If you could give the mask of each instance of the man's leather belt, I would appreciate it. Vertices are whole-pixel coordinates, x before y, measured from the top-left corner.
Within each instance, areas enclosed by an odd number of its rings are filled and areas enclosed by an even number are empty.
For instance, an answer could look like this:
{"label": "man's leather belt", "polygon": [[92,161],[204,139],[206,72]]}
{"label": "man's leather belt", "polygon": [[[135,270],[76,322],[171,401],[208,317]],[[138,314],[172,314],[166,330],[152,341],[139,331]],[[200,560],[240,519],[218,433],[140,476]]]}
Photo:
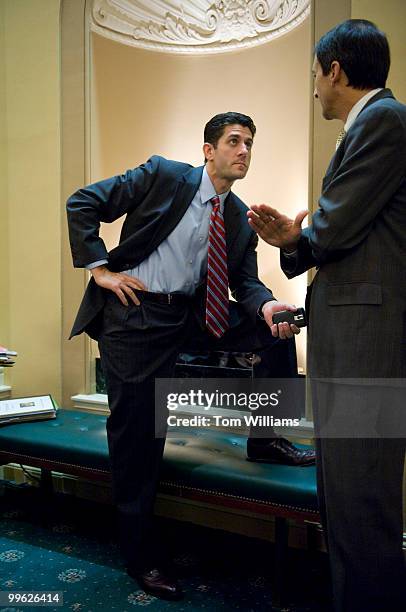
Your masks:
{"label": "man's leather belt", "polygon": [[190,301],[191,298],[192,297],[186,294],[176,293],[170,293],[168,294],[152,292],[138,290],[134,290],[141,303],[144,301],[157,303],[171,305],[183,305]]}

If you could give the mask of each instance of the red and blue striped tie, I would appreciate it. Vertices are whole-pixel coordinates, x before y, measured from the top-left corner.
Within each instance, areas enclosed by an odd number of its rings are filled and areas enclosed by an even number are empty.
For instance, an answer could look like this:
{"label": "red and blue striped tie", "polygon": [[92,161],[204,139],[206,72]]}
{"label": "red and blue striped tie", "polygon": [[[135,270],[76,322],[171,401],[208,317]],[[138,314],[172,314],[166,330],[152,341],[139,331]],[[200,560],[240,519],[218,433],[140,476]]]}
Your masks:
{"label": "red and blue striped tie", "polygon": [[206,326],[209,331],[219,339],[229,327],[228,276],[224,219],[220,210],[220,199],[218,195],[210,199],[213,206],[210,219],[210,224],[208,238],[208,259],[207,282],[206,315]]}

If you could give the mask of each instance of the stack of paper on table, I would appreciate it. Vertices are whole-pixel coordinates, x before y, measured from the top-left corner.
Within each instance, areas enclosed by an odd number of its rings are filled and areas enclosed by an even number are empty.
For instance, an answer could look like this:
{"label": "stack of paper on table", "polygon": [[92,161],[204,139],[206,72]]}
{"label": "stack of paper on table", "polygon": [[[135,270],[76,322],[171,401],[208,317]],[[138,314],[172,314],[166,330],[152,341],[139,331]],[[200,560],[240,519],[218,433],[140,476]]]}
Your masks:
{"label": "stack of paper on table", "polygon": [[22,398],[4,400],[0,401],[0,425],[4,424],[46,419],[55,418],[56,414],[56,408],[50,394],[43,396],[37,396]]}
{"label": "stack of paper on table", "polygon": [[14,365],[15,361],[15,357],[17,356],[17,352],[9,349],[0,345],[0,367],[4,366],[5,367],[9,367]]}

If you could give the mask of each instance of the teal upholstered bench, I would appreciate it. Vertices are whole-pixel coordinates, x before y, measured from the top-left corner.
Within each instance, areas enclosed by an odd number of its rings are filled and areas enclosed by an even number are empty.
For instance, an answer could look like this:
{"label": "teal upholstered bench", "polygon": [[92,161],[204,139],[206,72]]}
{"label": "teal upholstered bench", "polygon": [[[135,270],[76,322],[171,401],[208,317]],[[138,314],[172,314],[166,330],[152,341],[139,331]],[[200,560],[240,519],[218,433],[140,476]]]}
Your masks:
{"label": "teal upholstered bench", "polygon": [[[316,492],[316,479],[314,466],[304,468],[246,461],[246,436],[226,432],[191,428],[168,432],[161,477],[160,490],[166,494],[244,511],[273,515],[275,519],[275,549],[277,557],[277,582],[283,581],[288,535],[288,518],[314,523],[319,521]],[[105,425],[106,417],[78,411],[60,409],[54,420],[22,423],[0,427],[0,464],[19,463],[41,469],[43,486],[50,486],[52,470],[93,480],[110,481],[110,476]]]}
{"label": "teal upholstered bench", "polygon": [[[228,505],[266,512],[277,516],[318,519],[317,509],[315,471],[314,467],[299,468],[289,466],[264,464],[246,461],[246,437],[238,434],[192,428],[168,432],[161,481],[161,488],[184,497],[207,499]],[[45,472],[56,471],[98,480],[110,481],[106,433],[105,429],[106,417],[78,411],[60,409],[56,419],[7,425],[0,428],[0,464],[15,462],[41,468]]]}

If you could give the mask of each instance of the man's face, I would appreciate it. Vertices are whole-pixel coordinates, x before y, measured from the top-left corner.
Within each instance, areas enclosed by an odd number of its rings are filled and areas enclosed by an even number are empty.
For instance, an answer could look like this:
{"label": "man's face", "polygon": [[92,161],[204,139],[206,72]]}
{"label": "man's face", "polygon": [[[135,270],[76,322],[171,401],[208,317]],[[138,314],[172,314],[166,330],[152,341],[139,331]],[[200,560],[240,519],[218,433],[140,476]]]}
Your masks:
{"label": "man's face", "polygon": [[251,157],[251,151],[253,143],[253,136],[249,128],[238,124],[226,125],[222,135],[219,139],[216,147],[210,144],[205,143],[205,153],[208,166],[218,179],[224,179],[232,182],[238,179],[244,178],[249,168]]}
{"label": "man's face", "polygon": [[329,75],[324,75],[321,66],[316,57],[315,56],[313,64],[312,71],[314,78],[314,97],[319,99],[321,105],[323,117],[328,120],[336,118],[334,111],[334,93]]}

